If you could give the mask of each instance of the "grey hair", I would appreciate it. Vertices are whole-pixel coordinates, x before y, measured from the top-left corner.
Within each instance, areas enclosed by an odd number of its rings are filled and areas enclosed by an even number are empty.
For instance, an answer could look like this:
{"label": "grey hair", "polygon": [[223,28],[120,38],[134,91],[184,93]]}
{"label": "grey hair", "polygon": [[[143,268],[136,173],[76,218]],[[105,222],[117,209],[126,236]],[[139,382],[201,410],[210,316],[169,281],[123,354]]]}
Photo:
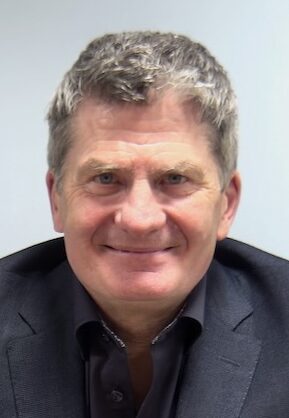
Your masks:
{"label": "grey hair", "polygon": [[170,89],[179,93],[186,99],[198,104],[204,121],[208,123],[214,133],[208,138],[211,150],[218,164],[222,185],[225,185],[236,166],[237,158],[237,108],[235,96],[229,79],[224,69],[204,46],[182,35],[146,31],[144,32],[127,32],[116,34],[107,34],[90,42],[72,67],[65,75],[52,100],[47,116],[49,127],[48,158],[49,169],[55,173],[57,180],[61,178],[64,161],[72,141],[71,120],[79,105],[85,98],[92,97],[105,102],[118,104],[122,103],[149,104],[153,97],[158,97],[163,92]]}

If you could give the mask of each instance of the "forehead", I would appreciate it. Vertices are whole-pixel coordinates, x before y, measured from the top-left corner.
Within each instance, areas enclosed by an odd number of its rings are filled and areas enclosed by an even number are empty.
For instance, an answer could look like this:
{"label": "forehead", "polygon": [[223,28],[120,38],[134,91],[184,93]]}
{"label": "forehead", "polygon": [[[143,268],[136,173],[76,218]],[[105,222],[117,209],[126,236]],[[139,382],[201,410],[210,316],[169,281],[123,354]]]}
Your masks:
{"label": "forehead", "polygon": [[155,162],[169,160],[175,163],[181,160],[193,158],[197,159],[205,154],[209,154],[208,138],[211,134],[210,127],[205,123],[201,121],[200,113],[196,105],[183,101],[175,95],[169,94],[150,104],[109,104],[90,99],[83,100],[72,121],[72,132],[73,138],[71,150],[68,154],[68,160],[77,159],[80,164],[84,163],[91,159],[103,159],[110,163],[116,158],[120,161],[131,160],[134,156],[136,161],[154,160]]}
{"label": "forehead", "polygon": [[75,133],[82,133],[89,130],[92,134],[93,131],[110,130],[119,130],[137,133],[142,133],[183,132],[201,131],[205,134],[210,131],[209,125],[201,121],[201,115],[199,107],[190,101],[186,101],[175,94],[168,92],[168,93],[153,101],[149,104],[142,103],[138,104],[131,103],[111,104],[93,99],[85,99],[80,105],[74,117],[72,122]]}

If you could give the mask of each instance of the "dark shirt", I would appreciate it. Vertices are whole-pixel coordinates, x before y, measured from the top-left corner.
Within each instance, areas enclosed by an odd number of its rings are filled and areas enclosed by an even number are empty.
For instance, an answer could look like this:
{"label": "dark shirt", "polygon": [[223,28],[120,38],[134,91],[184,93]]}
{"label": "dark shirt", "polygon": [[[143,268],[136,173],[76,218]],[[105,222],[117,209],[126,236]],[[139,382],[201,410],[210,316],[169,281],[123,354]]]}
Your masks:
{"label": "dark shirt", "polygon": [[126,348],[123,342],[107,325],[101,316],[96,304],[78,281],[75,285],[75,323],[76,337],[79,343],[81,354],[85,362],[86,374],[86,399],[90,418],[174,418],[179,386],[186,357],[186,350],[196,339],[200,335],[203,323],[204,315],[206,281],[204,278],[190,294],[182,310],[172,322],[166,327],[161,332],[151,343],[151,351],[153,363],[153,379],[150,389],[139,410],[135,409],[132,389],[130,380]]}

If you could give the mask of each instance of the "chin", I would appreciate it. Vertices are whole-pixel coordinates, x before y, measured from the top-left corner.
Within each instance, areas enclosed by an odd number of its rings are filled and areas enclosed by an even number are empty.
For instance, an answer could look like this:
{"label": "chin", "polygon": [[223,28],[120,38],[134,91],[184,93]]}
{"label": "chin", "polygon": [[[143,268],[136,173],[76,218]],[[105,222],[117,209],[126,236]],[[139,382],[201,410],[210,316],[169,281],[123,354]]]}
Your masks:
{"label": "chin", "polygon": [[130,301],[147,301],[168,300],[172,298],[172,296],[176,297],[179,292],[179,286],[177,286],[175,282],[168,282],[167,275],[165,277],[154,272],[134,272],[134,274],[130,273],[125,276],[112,291],[119,299]]}

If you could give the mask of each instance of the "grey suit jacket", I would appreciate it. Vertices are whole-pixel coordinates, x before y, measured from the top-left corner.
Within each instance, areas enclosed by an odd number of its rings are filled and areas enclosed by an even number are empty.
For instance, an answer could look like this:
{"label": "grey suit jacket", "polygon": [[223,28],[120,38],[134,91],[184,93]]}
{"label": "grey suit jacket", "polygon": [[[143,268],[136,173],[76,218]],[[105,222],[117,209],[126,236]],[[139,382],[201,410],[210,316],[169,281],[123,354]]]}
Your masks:
{"label": "grey suit jacket", "polygon": [[[181,383],[176,416],[182,418],[289,418],[289,263],[243,244],[228,239],[217,245],[214,259],[208,272],[205,325],[201,336],[188,351]],[[86,418],[84,382],[84,366],[74,336],[72,316],[72,283],[75,278],[67,262],[62,238],[44,243],[3,259],[0,263],[0,418]]]}

